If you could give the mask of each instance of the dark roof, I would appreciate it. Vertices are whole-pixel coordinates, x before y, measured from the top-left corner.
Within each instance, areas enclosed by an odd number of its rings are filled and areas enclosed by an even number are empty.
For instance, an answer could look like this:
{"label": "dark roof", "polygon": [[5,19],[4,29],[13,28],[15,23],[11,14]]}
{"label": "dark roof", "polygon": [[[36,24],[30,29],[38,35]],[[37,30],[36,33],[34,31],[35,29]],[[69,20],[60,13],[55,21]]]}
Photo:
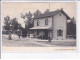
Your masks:
{"label": "dark roof", "polygon": [[58,13],[61,12],[68,18],[66,19],[70,19],[70,17],[62,10],[55,10],[57,11],[53,11],[48,13],[40,14],[40,15],[33,18],[34,19],[40,19],[41,18],[53,16]]}

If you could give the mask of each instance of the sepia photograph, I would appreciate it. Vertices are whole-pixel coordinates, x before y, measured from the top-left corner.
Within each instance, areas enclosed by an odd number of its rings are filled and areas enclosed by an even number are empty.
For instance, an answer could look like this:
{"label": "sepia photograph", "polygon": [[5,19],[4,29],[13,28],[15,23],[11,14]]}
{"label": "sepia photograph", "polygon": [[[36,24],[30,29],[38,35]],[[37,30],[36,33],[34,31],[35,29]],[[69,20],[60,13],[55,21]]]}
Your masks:
{"label": "sepia photograph", "polygon": [[28,51],[26,50],[31,51],[46,51],[63,50],[70,50],[75,51],[77,47],[76,44],[77,44],[76,41],[77,41],[76,38],[76,3],[74,2],[2,2],[1,5],[1,19],[2,23],[1,21],[2,29],[2,51]]}

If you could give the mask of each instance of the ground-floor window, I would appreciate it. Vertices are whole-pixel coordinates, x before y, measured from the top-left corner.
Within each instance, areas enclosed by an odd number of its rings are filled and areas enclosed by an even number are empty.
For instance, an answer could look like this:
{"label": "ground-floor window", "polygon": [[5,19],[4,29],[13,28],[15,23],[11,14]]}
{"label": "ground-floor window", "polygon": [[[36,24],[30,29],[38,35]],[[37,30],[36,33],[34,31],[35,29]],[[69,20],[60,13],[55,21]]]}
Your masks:
{"label": "ground-floor window", "polygon": [[58,31],[57,29],[57,36],[63,36],[63,30],[59,29]]}

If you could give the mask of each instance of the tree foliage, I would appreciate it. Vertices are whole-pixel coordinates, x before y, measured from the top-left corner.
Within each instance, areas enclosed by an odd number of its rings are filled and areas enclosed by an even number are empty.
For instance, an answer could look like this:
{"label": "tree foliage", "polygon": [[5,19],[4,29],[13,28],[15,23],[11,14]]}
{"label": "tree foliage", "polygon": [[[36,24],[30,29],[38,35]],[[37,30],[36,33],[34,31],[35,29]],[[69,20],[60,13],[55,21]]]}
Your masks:
{"label": "tree foliage", "polygon": [[18,30],[18,26],[19,26],[17,19],[18,18],[13,18],[11,21],[11,25],[13,30]]}
{"label": "tree foliage", "polygon": [[25,19],[25,14],[24,16],[22,12],[21,14],[21,18]]}
{"label": "tree foliage", "polygon": [[10,30],[10,26],[11,22],[10,23],[10,18],[11,17],[8,16],[4,17],[4,29],[6,30]]}
{"label": "tree foliage", "polygon": [[76,35],[76,26],[75,19],[73,17],[69,23],[67,23],[67,34],[70,35]]}
{"label": "tree foliage", "polygon": [[46,9],[44,12],[44,14],[46,14],[50,12],[49,9]]}
{"label": "tree foliage", "polygon": [[39,16],[41,13],[42,15],[41,11],[38,10],[34,12],[34,17]]}
{"label": "tree foliage", "polygon": [[30,11],[24,15],[22,13],[23,17],[22,15],[23,19],[25,19],[24,23],[25,21],[25,29],[27,32],[28,35],[30,32],[29,28],[30,29],[32,26],[33,28],[33,22],[32,17],[32,13]]}

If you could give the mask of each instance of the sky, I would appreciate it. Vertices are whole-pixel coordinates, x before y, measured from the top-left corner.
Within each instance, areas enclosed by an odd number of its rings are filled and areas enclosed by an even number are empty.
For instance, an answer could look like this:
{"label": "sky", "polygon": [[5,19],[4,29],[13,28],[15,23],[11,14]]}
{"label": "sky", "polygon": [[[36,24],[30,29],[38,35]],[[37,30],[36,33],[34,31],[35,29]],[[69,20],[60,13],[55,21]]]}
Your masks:
{"label": "sky", "polygon": [[[25,14],[26,13],[30,11],[32,13],[34,13],[37,9],[41,11],[42,13],[47,9],[49,9],[49,3],[48,2],[44,3],[40,2],[42,3],[38,2],[37,3],[33,3],[29,2],[31,3],[27,2],[2,2],[1,9],[1,13],[2,27],[4,24],[3,25],[4,19],[4,17],[9,16],[10,16],[11,20],[12,19],[16,17],[19,23],[22,23],[20,24],[24,27],[25,26],[24,21],[25,20],[21,18],[21,13]],[[63,2],[62,3],[60,2],[52,2],[54,3],[50,3],[50,11],[55,11],[55,10],[63,8],[63,9],[71,18],[74,17],[75,17],[76,20],[76,3],[74,2],[65,2],[67,3]]]}

